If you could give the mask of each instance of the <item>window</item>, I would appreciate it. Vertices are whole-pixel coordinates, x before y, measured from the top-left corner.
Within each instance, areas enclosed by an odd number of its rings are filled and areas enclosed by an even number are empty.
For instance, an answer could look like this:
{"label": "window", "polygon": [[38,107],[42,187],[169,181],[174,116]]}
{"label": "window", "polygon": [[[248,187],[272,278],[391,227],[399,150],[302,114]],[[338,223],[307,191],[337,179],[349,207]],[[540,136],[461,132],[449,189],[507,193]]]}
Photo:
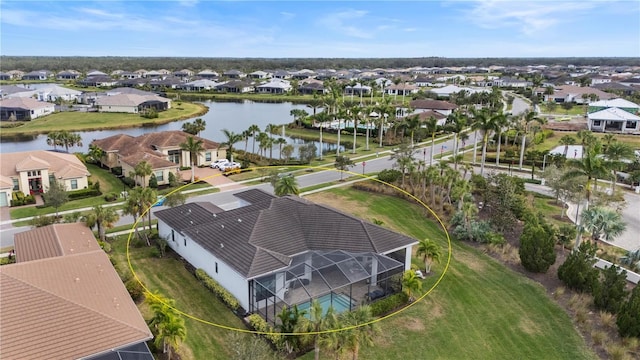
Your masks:
{"label": "window", "polygon": [[159,171],[155,172],[156,181],[160,182],[164,181],[164,172],[163,171]]}
{"label": "window", "polygon": [[625,128],[630,129],[635,129],[637,126],[637,121],[627,121],[625,127]]}
{"label": "window", "polygon": [[14,191],[18,191],[19,189],[19,180],[17,179],[12,179],[13,183],[13,189]]}
{"label": "window", "polygon": [[183,238],[184,242],[184,246],[186,246],[187,245],[186,240],[186,238]]}
{"label": "window", "polygon": [[598,127],[602,126],[601,125],[601,120],[594,120],[593,122],[593,126]]}
{"label": "window", "polygon": [[171,237],[173,242],[175,242],[175,233],[173,229],[171,231]]}
{"label": "window", "polygon": [[179,164],[180,164],[180,162],[181,150],[170,150],[168,153],[168,160],[174,163]]}
{"label": "window", "polygon": [[71,189],[73,190],[78,189],[78,184],[76,179],[73,179],[70,181],[71,185]]}
{"label": "window", "polygon": [[212,157],[211,156],[211,152],[206,152],[205,155],[205,161],[211,161]]}
{"label": "window", "polygon": [[218,264],[219,263],[215,262],[215,272],[217,275],[218,271]]}

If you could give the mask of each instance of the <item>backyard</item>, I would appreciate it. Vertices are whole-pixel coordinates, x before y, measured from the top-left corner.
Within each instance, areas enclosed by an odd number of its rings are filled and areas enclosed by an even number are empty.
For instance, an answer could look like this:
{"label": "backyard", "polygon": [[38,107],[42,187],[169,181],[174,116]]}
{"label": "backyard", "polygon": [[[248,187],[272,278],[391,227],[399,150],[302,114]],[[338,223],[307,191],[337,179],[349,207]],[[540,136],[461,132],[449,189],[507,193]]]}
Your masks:
{"label": "backyard", "polygon": [[[470,358],[481,359],[514,358],[594,359],[596,355],[588,348],[575,330],[567,313],[550,300],[541,286],[509,269],[479,251],[454,240],[451,263],[440,285],[425,298],[403,312],[379,323],[383,334],[376,339],[375,347],[362,349],[361,358],[390,359],[422,359],[428,353],[430,358]],[[433,273],[424,280],[424,289],[429,289],[442,273],[446,260],[446,238],[441,229],[433,221],[425,221],[421,207],[397,198],[345,189],[336,189],[307,197],[307,199],[332,206],[365,219],[382,221],[384,226],[401,231],[418,239],[428,237],[437,241],[443,248],[443,262],[434,266]],[[132,248],[132,262],[140,277],[149,288],[175,298],[181,309],[193,315],[226,326],[241,327],[241,321],[227,310],[184,269],[183,263],[172,258],[154,258],[148,247]],[[183,359],[197,359],[210,357],[214,353],[230,355],[226,339],[228,331],[187,319],[187,339],[180,352]],[[115,245],[116,258],[121,265],[125,262],[122,237]],[[422,260],[414,257],[414,265],[424,267]],[[314,355],[309,353],[302,358],[309,359]]]}

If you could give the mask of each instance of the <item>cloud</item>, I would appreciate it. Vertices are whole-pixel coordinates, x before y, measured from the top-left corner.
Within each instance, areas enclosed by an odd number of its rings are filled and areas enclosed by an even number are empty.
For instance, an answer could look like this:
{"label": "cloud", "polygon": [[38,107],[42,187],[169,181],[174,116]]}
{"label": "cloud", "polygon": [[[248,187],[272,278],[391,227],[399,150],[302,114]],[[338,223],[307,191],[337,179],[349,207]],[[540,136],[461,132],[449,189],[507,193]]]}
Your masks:
{"label": "cloud", "polygon": [[82,13],[90,15],[94,15],[99,17],[110,18],[114,18],[119,19],[124,17],[124,15],[122,14],[113,13],[107,12],[103,10],[91,8],[78,8],[76,10]]}
{"label": "cloud", "polygon": [[541,31],[551,28],[560,23],[570,22],[584,11],[593,9],[599,3],[587,1],[579,2],[549,1],[517,1],[488,0],[484,1],[476,1],[471,9],[466,11],[467,20],[481,27],[489,29],[494,29],[506,27],[512,27],[519,28],[522,33],[529,36]]}
{"label": "cloud", "polygon": [[280,14],[284,20],[289,20],[295,17],[296,15],[296,14],[288,12],[283,12],[285,11],[281,12],[280,13]]}
{"label": "cloud", "polygon": [[356,22],[363,19],[369,12],[362,10],[348,10],[340,12],[329,14],[318,20],[318,24],[328,29],[350,37],[363,38],[372,38],[373,34],[371,29],[365,29],[357,26]]}
{"label": "cloud", "polygon": [[182,6],[188,7],[192,7],[198,4],[199,1],[197,0],[178,0],[178,4]]}

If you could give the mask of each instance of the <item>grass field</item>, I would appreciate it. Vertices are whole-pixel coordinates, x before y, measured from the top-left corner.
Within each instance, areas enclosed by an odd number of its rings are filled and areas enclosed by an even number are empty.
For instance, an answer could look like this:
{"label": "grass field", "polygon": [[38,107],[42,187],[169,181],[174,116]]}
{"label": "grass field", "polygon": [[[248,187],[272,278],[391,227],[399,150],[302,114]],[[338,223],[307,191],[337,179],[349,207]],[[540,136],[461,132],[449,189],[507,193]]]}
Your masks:
{"label": "grass field", "polygon": [[[549,299],[541,286],[513,272],[494,260],[463,244],[454,241],[450,267],[439,286],[426,298],[409,309],[392,318],[381,322],[382,335],[376,339],[376,347],[362,350],[361,357],[367,359],[472,359],[597,359],[596,355],[588,348],[575,330],[567,314]],[[331,191],[307,197],[315,201],[324,202],[366,219],[376,218],[384,221],[384,225],[404,232],[416,238],[430,237],[438,241],[444,248],[446,244],[442,230],[431,221],[424,221],[420,208],[397,198],[380,196],[343,189],[335,189]],[[434,267],[435,273],[426,280],[427,289],[443,271],[443,263]],[[421,260],[414,258],[414,263],[423,267]],[[311,359],[313,354],[307,354],[304,359]]]}
{"label": "grass field", "polygon": [[2,128],[2,137],[15,136],[19,134],[37,134],[60,130],[77,131],[110,129],[153,126],[181,119],[186,119],[206,113],[209,110],[202,104],[183,102],[179,105],[174,101],[171,109],[158,113],[158,118],[154,119],[146,119],[137,114],[113,113],[61,112],[56,113],[24,123],[22,126]]}
{"label": "grass field", "polygon": [[[452,259],[447,273],[430,295],[396,316],[380,321],[381,335],[376,338],[374,347],[360,350],[362,359],[560,359],[597,359],[575,330],[567,314],[548,298],[543,288],[532,281],[506,268],[495,260],[464,244],[454,241],[452,245]],[[442,273],[447,259],[446,241],[442,230],[433,221],[425,221],[422,208],[397,198],[345,189],[336,189],[306,197],[311,200],[324,203],[368,220],[375,218],[383,221],[385,226],[417,238],[429,237],[437,241],[444,249],[442,262],[433,266],[433,274],[425,280],[425,289],[430,288]],[[134,267],[145,284],[176,300],[179,307],[191,314],[216,323],[236,327],[242,327],[240,320],[224,307],[187,272],[181,262],[168,258],[161,259],[153,257],[149,247],[131,248]],[[226,338],[229,331],[187,319],[187,339],[180,351],[183,359],[228,358],[233,350],[228,347]],[[121,265],[125,260],[124,237],[120,237],[113,245],[116,259]],[[423,268],[422,260],[414,257],[413,263]],[[311,359],[314,354],[308,353],[302,359]]]}

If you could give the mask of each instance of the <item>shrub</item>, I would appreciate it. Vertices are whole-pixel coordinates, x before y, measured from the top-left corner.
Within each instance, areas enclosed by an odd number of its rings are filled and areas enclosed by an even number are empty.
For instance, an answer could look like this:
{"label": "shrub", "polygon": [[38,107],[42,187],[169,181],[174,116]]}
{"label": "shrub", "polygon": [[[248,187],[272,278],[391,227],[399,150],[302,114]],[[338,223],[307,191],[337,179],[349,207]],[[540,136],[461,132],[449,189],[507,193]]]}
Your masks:
{"label": "shrub", "polygon": [[104,197],[105,201],[110,202],[116,201],[118,198],[118,194],[114,193],[107,193],[109,194],[105,194]]}
{"label": "shrub", "polygon": [[156,177],[155,174],[151,174],[150,178],[149,179],[149,187],[152,188],[157,189],[158,187],[158,182]]}
{"label": "shrub", "polygon": [[117,176],[121,176],[122,174],[122,167],[118,166],[119,167],[115,167],[111,168],[111,172],[115,175]]}
{"label": "shrub", "polygon": [[240,307],[239,303],[237,299],[216,281],[212,278],[202,269],[197,269],[195,273],[196,277],[211,291],[219,298],[230,308],[235,311]]}
{"label": "shrub", "polygon": [[132,188],[136,186],[135,181],[132,177],[126,176],[128,177],[123,177],[122,180],[127,187]]}
{"label": "shrub", "polygon": [[33,218],[30,222],[31,225],[35,227],[40,227],[50,225],[56,223],[56,219],[55,216],[49,216],[41,215]]}
{"label": "shrub", "polygon": [[602,279],[593,290],[594,302],[595,307],[600,310],[604,310],[614,314],[616,314],[623,303],[627,295],[625,288],[627,283],[626,278],[626,271],[621,268],[619,272],[617,267],[613,265],[602,271]]}
{"label": "shrub", "polygon": [[568,287],[577,291],[590,293],[596,285],[598,278],[598,270],[592,267],[596,260],[594,258],[596,250],[596,246],[588,242],[584,242],[580,244],[579,248],[574,250],[567,258],[563,264],[558,267],[558,278]]}
{"label": "shrub", "polygon": [[176,187],[179,185],[180,185],[178,180],[176,176],[173,172],[169,172],[168,179],[170,188],[171,187]]}
{"label": "shrub", "polygon": [[387,169],[380,171],[378,174],[378,179],[387,183],[391,184],[397,181],[402,175],[402,174],[399,170],[393,169]]}
{"label": "shrub", "polygon": [[251,314],[247,319],[251,327],[255,330],[259,332],[264,332],[263,336],[277,346],[279,345],[283,337],[283,336],[277,333],[274,328],[269,325],[264,318],[257,314]]}
{"label": "shrub", "polygon": [[523,232],[520,238],[520,243],[519,254],[522,265],[529,271],[539,273],[545,273],[552,264],[556,262],[555,243],[553,234],[546,231],[544,227],[534,223],[527,223]]}
{"label": "shrub", "polygon": [[93,188],[85,188],[87,189],[82,189],[68,192],[68,196],[69,200],[81,199],[103,195],[100,191]]}
{"label": "shrub", "polygon": [[111,244],[105,241],[106,242],[100,241],[98,241],[99,246],[107,253],[111,252]]}
{"label": "shrub", "polygon": [[142,297],[144,291],[142,287],[138,281],[134,278],[130,278],[127,282],[126,280],[125,286],[131,297],[135,302],[139,301]]}
{"label": "shrub", "polygon": [[621,305],[620,310],[618,314],[616,323],[618,327],[619,334],[623,337],[640,337],[640,286],[636,286],[632,291],[631,295],[627,301]]}
{"label": "shrub", "polygon": [[408,303],[408,296],[403,292],[397,293],[375,302],[370,305],[371,311],[372,316],[376,317],[381,316],[388,314],[404,305]]}

